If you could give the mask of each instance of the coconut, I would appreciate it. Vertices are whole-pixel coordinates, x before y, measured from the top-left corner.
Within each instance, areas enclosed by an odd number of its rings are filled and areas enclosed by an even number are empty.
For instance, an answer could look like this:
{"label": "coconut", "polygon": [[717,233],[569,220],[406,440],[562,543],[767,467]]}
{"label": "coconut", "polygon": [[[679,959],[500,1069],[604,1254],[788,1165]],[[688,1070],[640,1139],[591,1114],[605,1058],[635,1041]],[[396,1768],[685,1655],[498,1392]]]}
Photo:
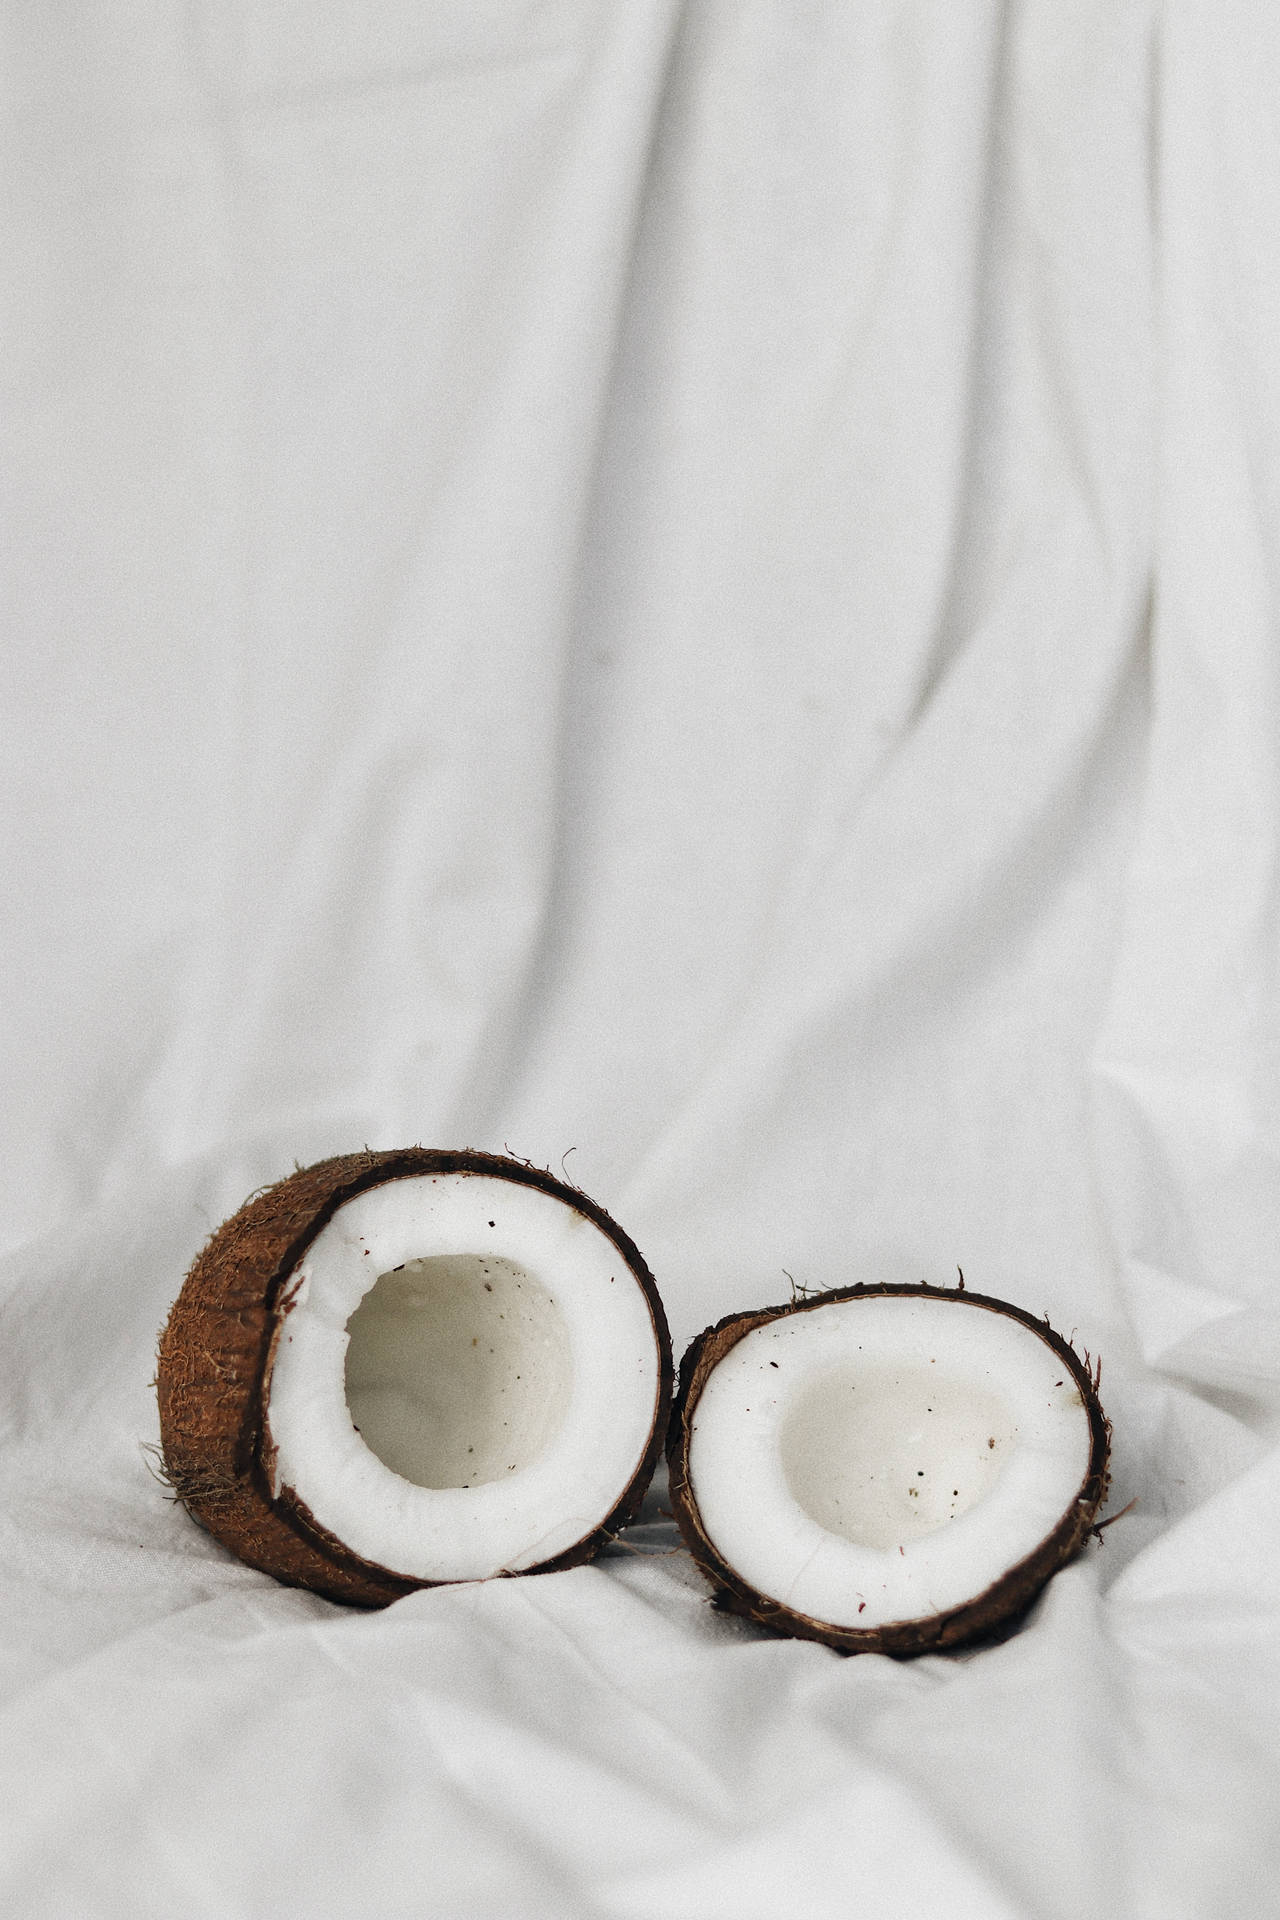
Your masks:
{"label": "coconut", "polygon": [[697,1337],[685,1355],[668,1440],[672,1504],[685,1541],[725,1606],[771,1628],[843,1649],[907,1655],[955,1646],[1009,1627],[1088,1536],[1106,1491],[1110,1429],[1098,1397],[1099,1373],[1050,1327],[1015,1305],[962,1290],[888,1284],[857,1286],[729,1317]]}
{"label": "coconut", "polygon": [[585,1561],[638,1509],[659,1452],[670,1403],[671,1363],[667,1326],[654,1281],[634,1244],[595,1202],[548,1173],[505,1156],[416,1148],[342,1156],[301,1170],[250,1199],[211,1239],[194,1263],[161,1337],[157,1378],[163,1474],[193,1516],[242,1559],[283,1582],[374,1607],[421,1586],[569,1567]]}

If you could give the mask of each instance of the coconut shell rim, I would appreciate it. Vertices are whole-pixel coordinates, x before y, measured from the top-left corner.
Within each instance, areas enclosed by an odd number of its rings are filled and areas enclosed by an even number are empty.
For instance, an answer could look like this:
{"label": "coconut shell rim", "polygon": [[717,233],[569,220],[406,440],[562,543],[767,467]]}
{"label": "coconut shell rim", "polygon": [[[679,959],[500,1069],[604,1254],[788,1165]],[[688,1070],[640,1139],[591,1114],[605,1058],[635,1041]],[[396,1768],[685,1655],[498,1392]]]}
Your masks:
{"label": "coconut shell rim", "polygon": [[[862,1283],[804,1296],[773,1306],[730,1313],[695,1337],[684,1350],[669,1421],[667,1447],[671,1507],[685,1544],[714,1590],[714,1603],[782,1635],[818,1641],[846,1653],[877,1652],[906,1657],[999,1637],[1018,1623],[1051,1577],[1083,1546],[1108,1491],[1111,1427],[1098,1396],[1101,1361],[1095,1371],[1046,1320],[995,1296],[925,1283]],[[830,1305],[878,1297],[920,1297],[988,1310],[1017,1320],[1049,1345],[1071,1372],[1090,1422],[1090,1457],[1079,1491],[1038,1545],[977,1595],[941,1613],[904,1618],[863,1630],[813,1618],[756,1590],[726,1561],[705,1531],[687,1471],[693,1415],[707,1378],[738,1342],[759,1326]]]}

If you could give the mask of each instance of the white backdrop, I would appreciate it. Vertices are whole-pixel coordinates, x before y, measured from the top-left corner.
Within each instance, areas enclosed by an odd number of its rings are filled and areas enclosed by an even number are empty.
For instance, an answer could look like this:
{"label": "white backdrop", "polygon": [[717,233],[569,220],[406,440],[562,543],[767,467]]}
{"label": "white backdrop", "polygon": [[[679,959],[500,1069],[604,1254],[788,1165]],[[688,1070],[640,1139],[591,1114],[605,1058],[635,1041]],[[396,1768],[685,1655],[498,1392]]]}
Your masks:
{"label": "white backdrop", "polygon": [[[6,658],[0,1402],[0,1900],[24,1915],[846,1916],[1195,1920],[1271,1914],[1280,1855],[1280,1315],[1277,1311],[1280,889],[1280,16],[1258,4],[777,0],[188,0],[39,8],[8,0],[2,89]],[[807,1286],[954,1276],[1033,1308],[1103,1355],[1118,1508],[1138,1500],[1001,1648],[904,1664],[774,1640],[712,1614],[685,1558],[617,1553],[577,1573],[420,1594],[373,1618],[279,1589],[215,1549],[147,1475],[154,1337],[198,1245],[249,1189],[325,1152],[416,1142],[510,1149],[571,1173],[645,1249],[681,1345],[712,1317]],[[639,1545],[670,1544],[656,1492]]]}

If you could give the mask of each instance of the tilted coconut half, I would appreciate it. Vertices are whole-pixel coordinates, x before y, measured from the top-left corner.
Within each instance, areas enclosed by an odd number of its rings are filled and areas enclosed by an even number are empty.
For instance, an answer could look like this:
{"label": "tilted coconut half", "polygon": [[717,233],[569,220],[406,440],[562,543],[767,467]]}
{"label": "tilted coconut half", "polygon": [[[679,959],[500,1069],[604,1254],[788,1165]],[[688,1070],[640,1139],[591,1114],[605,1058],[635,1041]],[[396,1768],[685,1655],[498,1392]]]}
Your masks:
{"label": "tilted coconut half", "polygon": [[956,1645],[1011,1622],[1086,1538],[1106,1490],[1109,1431],[1089,1369],[1062,1338],[1016,1306],[961,1290],[887,1285],[850,1288],[728,1318],[696,1339],[685,1356],[668,1442],[673,1507],[687,1544],[727,1606],[771,1627],[849,1650],[912,1654]]}
{"label": "tilted coconut half", "polygon": [[634,1245],[595,1202],[547,1173],[503,1156],[415,1149],[334,1158],[298,1172],[256,1196],[218,1230],[195,1262],[161,1338],[157,1379],[164,1474],[193,1515],[242,1559],[286,1582],[359,1604],[382,1605],[417,1586],[566,1567],[585,1561],[638,1507],[658,1455],[670,1402],[671,1356],[665,1318],[652,1277]]}

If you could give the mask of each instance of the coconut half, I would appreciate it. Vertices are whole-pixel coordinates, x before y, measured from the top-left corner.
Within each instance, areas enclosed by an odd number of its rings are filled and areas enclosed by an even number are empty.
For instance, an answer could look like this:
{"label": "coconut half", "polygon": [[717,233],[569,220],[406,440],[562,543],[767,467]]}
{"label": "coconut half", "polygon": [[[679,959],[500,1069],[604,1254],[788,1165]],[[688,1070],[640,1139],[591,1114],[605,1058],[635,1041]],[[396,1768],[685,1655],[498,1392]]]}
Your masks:
{"label": "coconut half", "polygon": [[164,1475],[195,1518],[242,1559],[282,1580],[344,1600],[379,1606],[418,1586],[566,1567],[584,1561],[637,1510],[655,1465],[670,1404],[671,1358],[665,1318],[653,1279],[634,1245],[594,1201],[545,1172],[501,1156],[417,1149],[346,1156],[304,1169],[253,1198],[215,1234],[194,1264],[161,1337],[157,1380]]}
{"label": "coconut half", "polygon": [[1089,1368],[1060,1336],[1017,1306],[961,1290],[886,1285],[850,1288],[728,1318],[701,1335],[686,1352],[668,1442],[673,1508],[687,1544],[726,1606],[778,1630],[849,1650],[912,1654],[956,1645],[1012,1622],[1086,1538],[1106,1491],[1109,1430]]}

